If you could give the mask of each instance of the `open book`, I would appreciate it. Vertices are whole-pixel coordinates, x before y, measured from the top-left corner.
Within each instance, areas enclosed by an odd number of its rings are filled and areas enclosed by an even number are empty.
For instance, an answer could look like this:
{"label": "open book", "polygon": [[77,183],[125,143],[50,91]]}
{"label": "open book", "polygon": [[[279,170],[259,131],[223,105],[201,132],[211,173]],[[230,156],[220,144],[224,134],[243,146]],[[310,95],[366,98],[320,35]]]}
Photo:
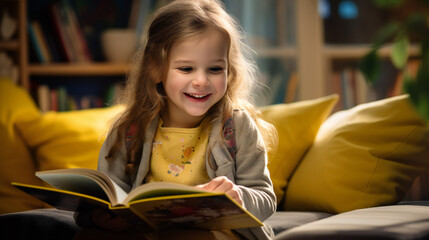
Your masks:
{"label": "open book", "polygon": [[196,228],[213,230],[222,229],[235,229],[262,226],[263,223],[226,194],[209,192],[189,186],[171,183],[161,182],[148,183],[140,186],[127,193],[106,175],[99,171],[88,169],[75,168],[71,169],[53,170],[36,172],[36,176],[40,178],[53,187],[45,187],[12,182],[14,186],[58,209],[73,211],[87,211],[97,207],[111,210],[117,215],[133,219],[133,221],[142,220],[154,228],[159,230],[175,228]]}

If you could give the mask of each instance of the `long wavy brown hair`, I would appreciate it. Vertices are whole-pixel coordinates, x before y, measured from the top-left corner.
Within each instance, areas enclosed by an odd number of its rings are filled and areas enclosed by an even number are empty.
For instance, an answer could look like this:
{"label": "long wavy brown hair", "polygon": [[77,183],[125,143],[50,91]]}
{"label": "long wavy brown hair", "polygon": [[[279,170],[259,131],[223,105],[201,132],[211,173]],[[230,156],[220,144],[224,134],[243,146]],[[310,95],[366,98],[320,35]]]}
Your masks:
{"label": "long wavy brown hair", "polygon": [[145,133],[149,124],[165,110],[167,100],[161,81],[166,78],[169,65],[169,53],[174,44],[203,33],[209,28],[214,28],[223,33],[228,44],[228,66],[227,89],[223,98],[210,109],[207,116],[212,121],[220,119],[224,122],[230,117],[233,109],[245,109],[256,123],[266,143],[276,143],[276,133],[273,127],[260,118],[251,101],[250,94],[256,82],[256,66],[249,56],[250,50],[243,41],[243,35],[237,22],[226,12],[222,3],[217,0],[176,0],[158,10],[152,18],[144,34],[141,47],[134,56],[134,65],[128,77],[122,101],[127,107],[123,113],[114,125],[112,130],[116,130],[117,137],[105,159],[112,159],[124,140],[126,129],[133,125],[136,130],[132,144],[128,148],[126,163],[126,174],[129,176],[134,173],[140,161]]}

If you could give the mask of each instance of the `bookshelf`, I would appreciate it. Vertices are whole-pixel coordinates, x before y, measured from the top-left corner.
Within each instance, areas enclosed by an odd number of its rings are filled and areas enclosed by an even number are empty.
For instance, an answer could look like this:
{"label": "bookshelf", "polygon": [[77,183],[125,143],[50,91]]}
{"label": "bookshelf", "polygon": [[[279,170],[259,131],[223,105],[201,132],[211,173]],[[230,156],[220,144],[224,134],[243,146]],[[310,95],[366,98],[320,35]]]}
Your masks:
{"label": "bookshelf", "polygon": [[[327,59],[331,59],[352,58],[359,59],[367,53],[371,46],[371,45],[367,44],[363,44],[347,45],[344,44],[340,45],[332,45],[326,44],[323,49],[324,54]],[[381,57],[389,57],[392,50],[392,45],[386,45],[381,48],[379,53]],[[412,56],[418,55],[419,50],[417,45],[412,45],[409,50],[409,54]]]}
{"label": "bookshelf", "polygon": [[[267,72],[274,71],[274,76],[265,76],[269,78],[279,78],[281,83],[264,82],[269,88],[281,87],[286,92],[291,92],[296,96],[288,97],[289,101],[312,99],[327,95],[333,92],[332,74],[335,70],[336,62],[358,61],[370,48],[370,44],[358,44],[326,43],[324,39],[324,24],[319,12],[319,0],[268,0],[264,1],[250,0],[224,0],[227,10],[235,16],[243,26],[244,30],[250,35],[250,47],[255,50],[259,68]],[[117,77],[123,81],[130,67],[127,63],[112,63],[102,60],[87,62],[60,62],[42,63],[30,61],[30,44],[27,29],[27,24],[29,20],[28,3],[24,0],[3,0],[0,4],[13,10],[13,15],[18,19],[19,25],[18,31],[14,38],[8,41],[0,40],[0,50],[5,51],[12,55],[19,69],[19,79],[18,84],[31,92],[35,81],[48,77],[58,85],[65,78]],[[384,46],[381,52],[382,57],[387,57],[391,51],[392,46]],[[417,46],[412,46],[409,51],[412,56],[418,54]],[[288,89],[291,77],[297,81],[292,85],[297,89],[292,90]],[[155,1],[158,8],[168,1]],[[259,13],[259,18],[254,17],[255,13]],[[279,101],[287,101],[285,97]],[[272,91],[264,94],[271,95]]]}
{"label": "bookshelf", "polygon": [[0,9],[2,9],[1,17],[7,11],[14,20],[17,21],[17,28],[16,32],[12,35],[10,39],[4,39],[0,36],[0,51],[5,53],[13,60],[14,64],[18,69],[17,83],[23,86],[28,90],[28,84],[27,77],[26,73],[28,64],[27,59],[27,36],[25,19],[26,11],[26,0],[4,0],[0,2]]}
{"label": "bookshelf", "polygon": [[6,41],[4,40],[0,42],[0,49],[4,51],[18,51],[19,49],[19,41],[15,40],[10,40]]}
{"label": "bookshelf", "polygon": [[108,76],[111,75],[122,75],[130,70],[130,65],[123,63],[76,63],[72,64],[66,63],[53,63],[48,65],[42,64],[29,64],[28,69],[29,75],[50,76],[62,75],[71,76],[76,76],[87,75],[85,76],[104,75]]}
{"label": "bookshelf", "polygon": [[6,39],[0,38],[0,51],[5,53],[13,60],[14,64],[18,69],[18,78],[16,83],[31,92],[32,80],[33,77],[56,76],[59,82],[61,78],[73,76],[81,77],[92,76],[124,76],[130,68],[129,64],[123,63],[95,62],[87,63],[78,63],[56,62],[45,64],[30,62],[29,55],[29,38],[27,30],[28,26],[28,6],[26,0],[0,0],[1,17],[6,10],[10,16],[17,21],[17,30],[10,39]]}
{"label": "bookshelf", "polygon": [[[0,41],[0,49],[18,53],[20,54],[15,59],[18,63],[20,76],[18,83],[30,92],[37,101],[37,92],[33,89],[35,84],[42,79],[47,78],[56,85],[60,85],[64,79],[77,78],[100,77],[102,76],[113,77],[124,80],[130,66],[125,63],[110,63],[106,61],[84,62],[58,62],[54,61],[46,63],[38,62],[31,59],[32,44],[31,39],[27,30],[34,17],[26,0],[5,0],[16,5],[16,16],[19,21],[19,33],[16,38],[11,41]],[[295,60],[299,54],[295,45],[278,44],[274,46],[267,44],[258,44],[251,47],[255,49],[259,59],[267,59],[276,65],[280,66],[293,65],[289,67],[288,71],[296,71]],[[262,4],[267,7],[271,4],[278,3],[285,9],[286,5],[294,6],[294,0],[281,0],[283,1],[270,0],[268,4],[261,2],[262,3],[253,2],[253,4]],[[234,0],[228,2],[235,3],[240,9],[243,3],[239,0]],[[155,3],[157,8],[168,2],[160,0]],[[49,2],[62,2],[60,0]],[[272,63],[267,64],[271,68]],[[227,6],[227,1],[224,1]],[[253,11],[258,10],[254,8]]]}
{"label": "bookshelf", "polygon": [[[45,1],[41,2],[42,9],[49,9],[45,10],[35,9],[40,12],[35,14],[29,3],[24,0],[19,0],[20,8],[19,18],[21,23],[19,29],[23,33],[20,38],[24,42],[4,43],[0,43],[0,46],[7,46],[25,54],[21,59],[25,67],[20,67],[21,78],[19,84],[29,91],[38,104],[42,111],[53,110],[45,107],[41,107],[39,101],[41,92],[38,88],[42,87],[44,95],[53,94],[54,90],[62,91],[72,86],[73,89],[67,93],[79,91],[79,88],[91,97],[104,98],[99,94],[108,95],[111,90],[117,82],[123,82],[130,68],[128,63],[109,62],[104,59],[80,60],[73,60],[67,59],[57,60],[53,59],[48,62],[44,62],[39,60],[35,60],[34,53],[35,48],[27,30],[34,21],[41,23],[43,29],[47,27],[43,25],[43,16],[39,16],[47,13],[54,4],[69,4],[72,2],[59,0],[53,1]],[[99,85],[99,88],[103,88],[103,94],[93,86]],[[86,93],[88,88],[97,93]],[[70,96],[76,98],[84,98],[78,94],[78,96]],[[99,100],[97,106],[107,104],[103,104]],[[50,48],[52,51],[52,42],[50,42]],[[46,29],[44,32],[46,39]],[[45,90],[48,85],[49,90]],[[51,95],[47,98],[53,98]],[[108,19],[105,21],[113,21]],[[59,36],[54,37],[59,39]],[[86,103],[89,100],[85,99]],[[93,4],[92,2],[87,4]]]}
{"label": "bookshelf", "polygon": [[[355,101],[360,96],[354,96],[354,103],[348,106],[337,106],[335,110],[339,110],[351,107],[358,104],[391,96],[400,93],[400,85],[397,70],[390,66],[390,54],[392,51],[392,45],[386,45],[381,48],[378,55],[385,61],[382,71],[383,78],[375,86],[368,86],[358,71],[358,65],[360,60],[371,48],[371,44],[374,39],[375,35],[387,22],[392,20],[392,16],[375,8],[371,0],[352,1],[332,0],[325,0],[331,4],[331,14],[337,10],[335,4],[341,4],[341,2],[354,3],[359,7],[359,13],[360,21],[368,21],[363,23],[347,19],[339,20],[346,23],[333,22],[324,20],[320,13],[320,4],[323,0],[310,0],[308,1],[297,1],[298,28],[299,44],[298,50],[301,99],[312,98],[318,97],[334,93],[340,93],[340,101],[346,101],[347,96],[344,96],[345,88],[352,88],[353,94],[358,95],[357,91],[364,91],[366,95],[366,101],[361,97],[361,101]],[[356,36],[355,32],[362,33],[359,35],[366,35],[361,39],[355,39],[351,37],[339,37],[336,39],[326,34],[331,34],[334,27],[337,32],[342,32],[351,36]],[[342,81],[345,76],[353,74],[353,86],[335,86],[338,82],[338,76]],[[412,57],[417,57],[419,53],[419,47],[416,45],[411,45],[408,50],[408,55]],[[374,22],[373,27],[365,32],[360,24],[365,25],[372,24],[366,19],[370,19]],[[356,88],[356,84],[361,86]],[[358,81],[362,83],[355,83]]]}

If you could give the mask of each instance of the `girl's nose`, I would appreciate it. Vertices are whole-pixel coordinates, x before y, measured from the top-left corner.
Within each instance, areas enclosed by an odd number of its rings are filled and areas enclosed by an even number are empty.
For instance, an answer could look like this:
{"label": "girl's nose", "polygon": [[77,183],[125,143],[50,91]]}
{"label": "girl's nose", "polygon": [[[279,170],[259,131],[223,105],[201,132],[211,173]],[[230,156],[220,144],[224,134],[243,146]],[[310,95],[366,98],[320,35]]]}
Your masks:
{"label": "girl's nose", "polygon": [[200,71],[196,72],[195,78],[194,78],[192,83],[194,86],[203,87],[207,87],[209,84],[209,79],[207,74],[203,71]]}

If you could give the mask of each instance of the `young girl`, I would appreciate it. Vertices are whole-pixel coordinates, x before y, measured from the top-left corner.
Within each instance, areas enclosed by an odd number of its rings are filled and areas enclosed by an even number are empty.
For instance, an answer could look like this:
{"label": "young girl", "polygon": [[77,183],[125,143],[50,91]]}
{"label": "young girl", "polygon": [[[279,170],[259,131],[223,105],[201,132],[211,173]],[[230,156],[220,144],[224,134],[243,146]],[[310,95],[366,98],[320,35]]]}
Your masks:
{"label": "young girl", "polygon": [[[158,10],[151,22],[147,31],[144,46],[141,53],[137,55],[137,66],[129,77],[125,94],[127,109],[113,127],[101,150],[99,160],[99,170],[105,172],[125,190],[129,191],[139,185],[154,181],[163,181],[180,183],[215,192],[225,192],[262,221],[272,215],[276,208],[276,202],[267,166],[266,143],[271,143],[275,132],[271,126],[259,118],[248,98],[255,76],[254,65],[244,57],[245,46],[242,41],[236,22],[229,16],[218,0],[177,0]],[[274,236],[268,224],[258,228],[218,231],[184,230],[174,230],[162,233],[151,232],[147,229],[140,229],[140,233],[130,229],[130,223],[100,210],[90,213],[91,222],[101,229],[114,230],[116,236],[153,236],[161,238],[187,239],[191,236],[198,240],[204,236],[210,239],[269,239]],[[82,225],[83,218],[81,214],[76,221]],[[84,229],[80,236],[88,234]]]}

